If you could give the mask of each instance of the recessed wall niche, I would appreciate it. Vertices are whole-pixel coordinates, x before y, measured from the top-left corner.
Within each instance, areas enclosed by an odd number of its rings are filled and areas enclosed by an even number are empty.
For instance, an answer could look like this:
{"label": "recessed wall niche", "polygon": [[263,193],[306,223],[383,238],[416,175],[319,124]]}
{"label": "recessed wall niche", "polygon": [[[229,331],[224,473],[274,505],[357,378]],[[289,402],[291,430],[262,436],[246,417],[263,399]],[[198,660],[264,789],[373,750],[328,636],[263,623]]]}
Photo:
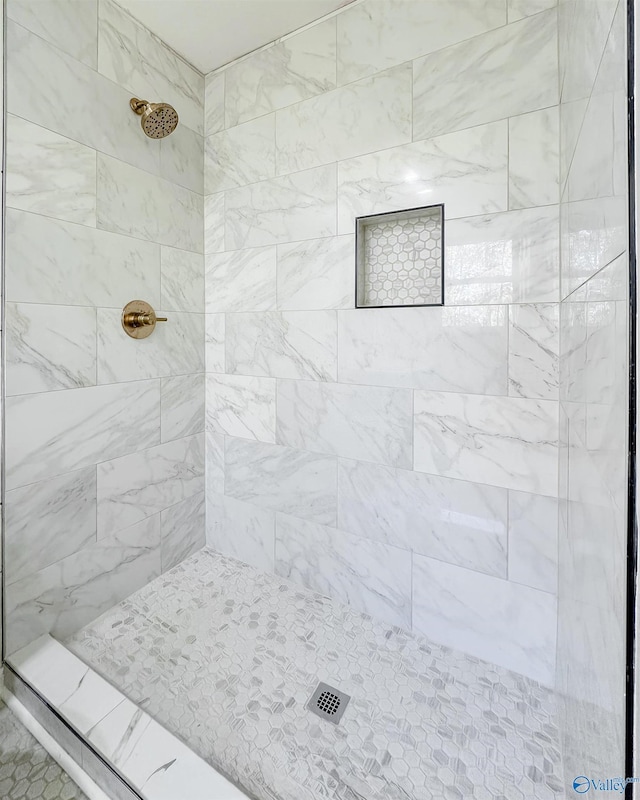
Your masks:
{"label": "recessed wall niche", "polygon": [[444,304],[443,244],[444,240],[443,226],[444,208],[443,204],[390,212],[356,218],[356,308],[369,308],[413,306],[438,306]]}

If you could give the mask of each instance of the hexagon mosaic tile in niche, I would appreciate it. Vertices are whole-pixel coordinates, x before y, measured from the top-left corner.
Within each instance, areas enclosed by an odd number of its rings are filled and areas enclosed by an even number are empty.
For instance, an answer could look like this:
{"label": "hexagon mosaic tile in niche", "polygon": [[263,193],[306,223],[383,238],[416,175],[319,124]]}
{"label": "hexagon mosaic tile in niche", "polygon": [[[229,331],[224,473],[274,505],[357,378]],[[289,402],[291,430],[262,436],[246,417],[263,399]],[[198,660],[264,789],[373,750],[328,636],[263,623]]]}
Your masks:
{"label": "hexagon mosaic tile in niche", "polygon": [[443,206],[439,205],[416,209],[356,218],[356,248],[357,276],[356,301],[357,307],[384,307],[436,305],[443,305]]}

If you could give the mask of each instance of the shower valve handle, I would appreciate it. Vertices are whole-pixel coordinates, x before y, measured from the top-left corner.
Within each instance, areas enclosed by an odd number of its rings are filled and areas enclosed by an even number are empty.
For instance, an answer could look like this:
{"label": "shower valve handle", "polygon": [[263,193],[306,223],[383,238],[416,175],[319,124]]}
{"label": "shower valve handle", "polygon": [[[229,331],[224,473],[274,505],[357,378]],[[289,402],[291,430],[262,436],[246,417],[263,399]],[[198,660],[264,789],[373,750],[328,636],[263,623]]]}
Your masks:
{"label": "shower valve handle", "polygon": [[127,304],[124,309],[121,317],[122,327],[129,336],[136,339],[140,339],[148,337],[155,329],[156,323],[169,321],[166,317],[158,317],[152,307],[144,301],[134,300]]}

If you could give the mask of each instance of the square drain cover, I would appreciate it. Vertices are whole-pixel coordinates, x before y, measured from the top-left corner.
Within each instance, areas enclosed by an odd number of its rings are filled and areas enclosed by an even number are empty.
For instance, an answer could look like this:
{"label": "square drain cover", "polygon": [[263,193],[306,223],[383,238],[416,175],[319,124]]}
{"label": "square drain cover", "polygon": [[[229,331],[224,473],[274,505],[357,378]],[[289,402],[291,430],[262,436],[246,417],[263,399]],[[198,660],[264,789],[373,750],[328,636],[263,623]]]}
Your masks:
{"label": "square drain cover", "polygon": [[350,696],[327,684],[321,682],[318,685],[308,703],[307,708],[316,715],[336,725],[339,723],[350,700]]}

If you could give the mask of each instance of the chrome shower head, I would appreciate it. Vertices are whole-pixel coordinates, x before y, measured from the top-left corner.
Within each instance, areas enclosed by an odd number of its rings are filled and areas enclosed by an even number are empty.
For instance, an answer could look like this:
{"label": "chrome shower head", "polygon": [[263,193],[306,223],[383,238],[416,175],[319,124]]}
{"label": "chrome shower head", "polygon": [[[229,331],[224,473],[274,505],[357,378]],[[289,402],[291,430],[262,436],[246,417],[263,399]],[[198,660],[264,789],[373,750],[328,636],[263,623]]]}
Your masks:
{"label": "chrome shower head", "polygon": [[144,132],[148,137],[156,139],[164,138],[173,132],[177,126],[179,120],[178,115],[174,108],[170,105],[165,103],[149,103],[148,101],[131,98],[130,103],[131,109],[141,117],[141,125]]}

